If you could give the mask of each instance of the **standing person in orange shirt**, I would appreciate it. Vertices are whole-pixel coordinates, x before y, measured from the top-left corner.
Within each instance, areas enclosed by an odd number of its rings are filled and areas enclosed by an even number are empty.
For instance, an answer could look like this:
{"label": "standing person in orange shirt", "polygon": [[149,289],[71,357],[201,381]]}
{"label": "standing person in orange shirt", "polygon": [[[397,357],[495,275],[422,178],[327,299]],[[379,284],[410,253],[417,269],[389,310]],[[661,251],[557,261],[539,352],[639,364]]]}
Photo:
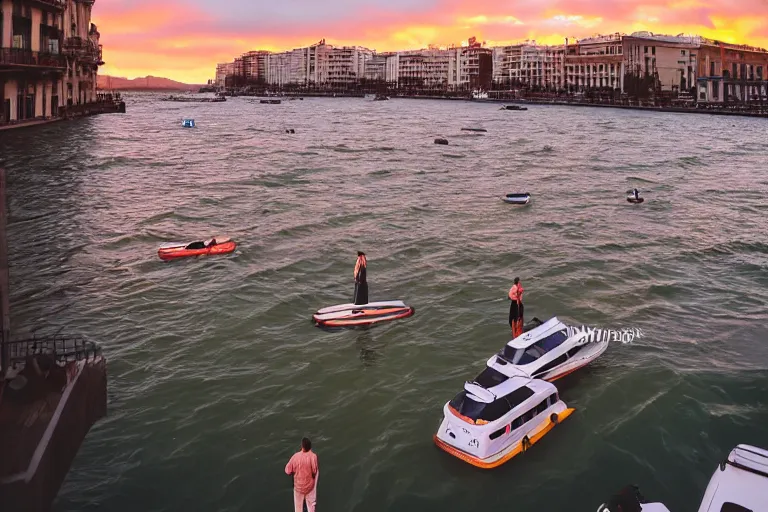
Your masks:
{"label": "standing person in orange shirt", "polygon": [[361,305],[368,304],[367,265],[367,260],[365,254],[358,250],[358,255],[354,271],[355,287],[353,301],[354,305]]}
{"label": "standing person in orange shirt", "polygon": [[294,454],[286,465],[285,470],[286,474],[293,476],[294,482],[294,502],[295,512],[303,512],[303,505],[306,500],[308,512],[315,512],[317,484],[317,478],[319,470],[317,455],[311,451],[311,441],[306,437],[302,439],[302,447],[301,451]]}
{"label": "standing person in orange shirt", "polygon": [[524,309],[522,301],[522,298],[524,290],[519,278],[520,277],[516,277],[508,295],[511,302],[509,316],[509,323],[512,330],[512,335],[514,339],[523,333],[523,328],[524,322],[523,318],[524,314]]}

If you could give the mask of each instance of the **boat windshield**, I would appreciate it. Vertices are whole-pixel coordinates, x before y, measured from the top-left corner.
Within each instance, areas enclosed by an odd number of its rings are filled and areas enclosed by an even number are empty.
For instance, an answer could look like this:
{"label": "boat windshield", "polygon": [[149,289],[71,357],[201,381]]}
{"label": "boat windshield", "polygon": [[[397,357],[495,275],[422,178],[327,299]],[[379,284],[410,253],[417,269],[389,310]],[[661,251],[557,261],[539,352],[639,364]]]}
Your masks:
{"label": "boat windshield", "polygon": [[565,329],[552,334],[538,341],[532,345],[526,348],[521,348],[517,349],[506,345],[503,350],[503,357],[515,365],[525,365],[534,362],[540,357],[562,344],[568,337]]}
{"label": "boat windshield", "polygon": [[487,367],[481,374],[479,374],[475,380],[475,382],[484,388],[489,389],[502,383],[508,379],[508,377],[491,367]]}
{"label": "boat windshield", "polygon": [[504,397],[500,397],[491,403],[484,403],[476,401],[467,396],[467,392],[463,391],[458,394],[451,400],[450,405],[460,414],[471,419],[476,422],[479,420],[487,422],[491,422],[497,420],[534,394],[532,390],[526,386],[517,389]]}

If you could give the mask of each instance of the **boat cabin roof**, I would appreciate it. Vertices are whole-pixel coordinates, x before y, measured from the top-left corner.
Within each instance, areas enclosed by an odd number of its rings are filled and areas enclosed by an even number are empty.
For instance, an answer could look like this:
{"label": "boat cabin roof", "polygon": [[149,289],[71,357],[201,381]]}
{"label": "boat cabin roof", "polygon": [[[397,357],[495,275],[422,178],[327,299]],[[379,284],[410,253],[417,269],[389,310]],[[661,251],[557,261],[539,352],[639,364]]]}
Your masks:
{"label": "boat cabin roof", "polygon": [[[556,391],[555,386],[549,382],[524,376],[519,376],[509,377],[492,368],[486,368],[478,377],[475,381],[465,383],[464,387],[468,397],[477,402],[484,403],[490,403],[499,398],[514,396],[527,395],[526,397],[543,392],[550,393]],[[489,376],[492,372],[498,374],[493,377]]]}
{"label": "boat cabin roof", "polygon": [[719,468],[715,470],[700,507],[699,512],[741,512],[763,510],[765,503],[765,499],[768,494],[768,451],[753,446],[741,444],[734,448],[729,455],[724,470]]}
{"label": "boat cabin roof", "polygon": [[560,331],[563,331],[567,339],[568,333],[568,329],[566,325],[560,321],[557,317],[553,317],[539,326],[508,342],[507,346],[515,349],[526,348],[545,338],[546,338]]}

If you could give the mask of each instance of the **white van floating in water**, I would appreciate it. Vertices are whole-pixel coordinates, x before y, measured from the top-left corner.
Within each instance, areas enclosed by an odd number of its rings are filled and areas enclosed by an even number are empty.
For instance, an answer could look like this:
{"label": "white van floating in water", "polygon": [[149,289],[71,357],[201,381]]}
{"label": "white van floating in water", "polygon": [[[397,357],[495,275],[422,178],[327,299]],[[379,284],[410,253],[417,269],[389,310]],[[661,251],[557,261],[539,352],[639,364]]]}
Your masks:
{"label": "white van floating in water", "polygon": [[437,446],[448,453],[472,465],[485,469],[495,468],[528,449],[574,411],[561,401],[554,385],[542,380],[519,376],[509,378],[491,369],[487,369],[475,381],[466,383],[463,390],[444,406],[444,417],[434,439]]}
{"label": "white van floating in water", "polygon": [[509,376],[524,374],[534,378],[538,378],[549,381],[554,381],[594,361],[607,349],[609,342],[608,331],[591,330],[569,326],[560,321],[557,317],[554,317],[510,341],[499,353],[488,360],[487,366]]}

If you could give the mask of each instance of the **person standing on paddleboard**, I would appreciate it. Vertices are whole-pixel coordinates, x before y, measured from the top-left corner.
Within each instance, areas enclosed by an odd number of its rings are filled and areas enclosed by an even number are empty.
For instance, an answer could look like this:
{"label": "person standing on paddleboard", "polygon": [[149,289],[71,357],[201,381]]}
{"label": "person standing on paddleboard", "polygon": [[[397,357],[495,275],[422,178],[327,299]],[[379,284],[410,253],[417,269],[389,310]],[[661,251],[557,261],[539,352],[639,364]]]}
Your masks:
{"label": "person standing on paddleboard", "polygon": [[353,301],[354,305],[363,305],[368,303],[367,265],[367,260],[365,254],[359,250],[356,262],[354,272],[355,285]]}
{"label": "person standing on paddleboard", "polygon": [[519,278],[519,277],[514,278],[514,283],[509,292],[508,296],[511,301],[509,316],[509,322],[512,332],[513,339],[519,336],[523,333],[523,319],[524,309],[522,301],[522,298],[524,290]]}

